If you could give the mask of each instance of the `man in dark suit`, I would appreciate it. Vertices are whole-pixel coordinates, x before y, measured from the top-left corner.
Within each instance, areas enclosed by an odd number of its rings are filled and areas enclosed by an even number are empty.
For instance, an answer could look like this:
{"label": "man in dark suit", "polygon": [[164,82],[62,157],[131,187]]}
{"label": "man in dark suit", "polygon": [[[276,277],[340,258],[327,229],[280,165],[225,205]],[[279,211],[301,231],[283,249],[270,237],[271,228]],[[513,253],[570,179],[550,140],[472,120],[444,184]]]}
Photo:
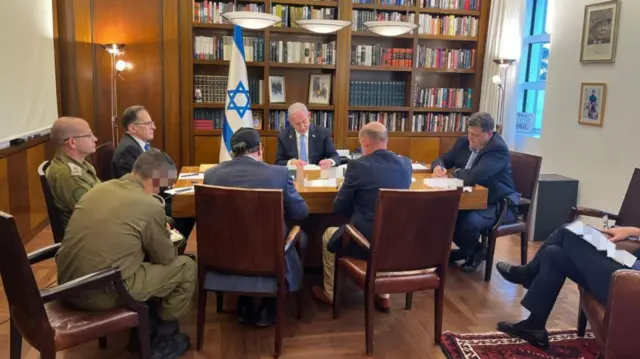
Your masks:
{"label": "man in dark suit", "polygon": [[300,103],[293,103],[288,110],[288,120],[291,126],[283,128],[278,135],[278,142],[276,160],[276,165],[288,165],[303,166],[307,164],[312,164],[319,165],[323,170],[340,164],[340,159],[331,139],[329,129],[311,124],[310,125],[309,112],[304,104]]}
{"label": "man in dark suit", "polygon": [[[151,148],[151,142],[154,137],[155,125],[148,112],[143,106],[136,105],[128,108],[124,111],[122,118],[122,123],[126,132],[114,152],[112,163],[112,174],[114,178],[119,178],[126,174],[130,173],[137,158],[143,153],[147,151]],[[178,218],[173,220],[175,229],[179,231],[187,241],[195,223],[195,218]],[[171,197],[165,198],[165,211],[167,216],[171,216]],[[168,161],[175,167],[175,163],[165,152],[164,154]],[[162,198],[167,196],[161,194]]]}
{"label": "man in dark suit", "polygon": [[[224,162],[206,171],[204,177],[204,184],[228,187],[246,188],[279,189],[283,190],[283,200],[286,222],[304,220],[308,215],[308,206],[304,200],[297,191],[286,167],[270,165],[263,162],[263,149],[258,131],[251,128],[241,128],[232,135],[231,142],[233,160]],[[274,278],[240,276],[207,272],[204,287],[211,291],[254,292],[272,293],[277,287]],[[295,249],[291,245],[285,254],[287,284],[290,291],[296,291],[301,289],[303,273],[302,262]],[[256,326],[269,326],[275,321],[275,298],[265,298],[253,321]],[[253,314],[251,297],[239,296],[238,301],[238,321],[245,323],[250,321]],[[306,237],[303,232],[300,238],[302,248],[306,247]],[[285,226],[285,236],[289,233]]]}
{"label": "man in dark suit", "polygon": [[[542,349],[546,349],[549,344],[546,323],[566,278],[570,279],[582,287],[594,296],[600,304],[607,305],[611,280],[614,272],[620,269],[630,269],[607,257],[606,251],[598,251],[594,246],[563,226],[550,235],[530,262],[522,266],[513,266],[500,261],[496,266],[499,273],[508,281],[515,284],[521,285],[528,290],[520,304],[530,312],[528,319],[515,323],[502,322],[498,323],[497,329],[512,336],[520,338]],[[630,227],[617,227],[603,230],[612,242],[615,242],[640,235],[640,228]],[[640,261],[636,261],[630,268],[636,270],[640,270]]]}
{"label": "man in dark suit", "polygon": [[[364,126],[359,133],[359,139],[364,157],[349,162],[345,174],[344,181],[334,201],[334,212],[349,217],[352,225],[369,240],[372,240],[374,221],[379,189],[383,188],[392,189],[409,189],[412,181],[412,167],[409,159],[398,155],[386,149],[388,137],[387,129],[380,122],[371,122]],[[344,226],[337,228],[333,227],[326,230],[323,236],[323,254],[324,288],[317,286],[312,287],[314,297],[320,301],[331,305],[333,301],[334,267],[335,254],[341,247],[341,243],[344,232]],[[368,253],[351,241],[347,255],[364,259],[368,258]],[[378,307],[385,311],[389,310],[390,305],[388,295],[375,296]]]}
{"label": "man in dark suit", "polygon": [[[451,150],[432,163],[433,175],[437,177],[447,177],[447,169],[455,168],[453,176],[463,180],[465,186],[481,185],[488,188],[488,209],[469,211],[460,211],[457,220],[454,241],[459,248],[451,253],[451,261],[467,260],[460,268],[468,273],[476,270],[484,257],[482,246],[478,242],[481,232],[490,228],[496,221],[500,207],[499,203],[506,198],[510,199],[513,204],[519,204],[520,194],[516,192],[511,172],[509,150],[505,142],[500,135],[494,132],[494,121],[489,113],[476,113],[471,115],[467,123],[468,135],[459,139]],[[505,224],[515,219],[515,214],[510,209],[503,220]]]}

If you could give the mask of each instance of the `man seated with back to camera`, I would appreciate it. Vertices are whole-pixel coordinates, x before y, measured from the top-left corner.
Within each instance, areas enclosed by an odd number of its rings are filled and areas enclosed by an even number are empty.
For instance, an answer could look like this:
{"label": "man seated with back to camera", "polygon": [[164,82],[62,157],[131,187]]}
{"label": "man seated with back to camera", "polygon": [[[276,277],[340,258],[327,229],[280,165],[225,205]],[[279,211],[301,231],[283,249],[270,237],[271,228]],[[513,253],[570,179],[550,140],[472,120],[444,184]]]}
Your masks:
{"label": "man seated with back to camera", "polygon": [[[350,218],[350,223],[369,241],[373,240],[373,229],[379,191],[381,188],[394,189],[409,189],[412,181],[412,167],[409,159],[387,150],[388,134],[386,127],[378,122],[371,122],[362,127],[359,136],[363,157],[349,161],[344,177],[344,181],[337,194],[333,204],[334,212]],[[323,234],[323,287],[313,285],[312,294],[318,300],[326,304],[332,304],[334,295],[335,254],[341,249],[345,227],[329,227]],[[351,240],[346,255],[357,258],[365,259],[369,257],[369,252],[364,250]],[[382,294],[375,297],[376,306],[384,311],[388,311],[390,306],[389,294]]]}
{"label": "man seated with back to camera", "polygon": [[[525,265],[515,266],[500,261],[496,265],[498,272],[508,281],[528,289],[520,304],[530,312],[529,317],[517,323],[499,322],[496,329],[512,336],[520,338],[539,348],[546,349],[549,345],[546,323],[566,278],[570,279],[593,295],[600,304],[606,306],[609,299],[609,291],[613,273],[621,269],[640,270],[640,259],[629,268],[608,257],[606,252],[601,251],[563,226],[549,236],[531,261]],[[632,227],[617,227],[603,230],[613,243],[632,237],[640,237],[640,228]],[[635,256],[640,256],[640,251],[636,251]]]}
{"label": "man seated with back to camera", "polygon": [[[138,157],[130,173],[120,178],[99,184],[81,198],[69,221],[60,249],[56,256],[58,282],[62,284],[92,273],[111,267],[119,269],[125,285],[133,299],[143,302],[149,301],[152,357],[177,357],[189,348],[188,335],[179,332],[178,319],[187,313],[195,290],[197,270],[196,263],[188,257],[179,255],[171,239],[161,198],[156,196],[160,188],[176,178],[176,169],[159,150],[151,149]],[[114,286],[102,289],[86,291],[70,299],[69,304],[86,311],[100,311],[122,306]],[[131,342],[134,346],[138,341],[132,338]]]}
{"label": "man seated with back to camera", "polygon": [[[464,186],[480,185],[488,189],[487,208],[480,210],[461,210],[458,214],[454,236],[454,243],[460,248],[451,252],[450,261],[466,260],[461,269],[466,272],[475,272],[484,258],[484,250],[479,240],[482,231],[489,229],[496,222],[501,207],[500,203],[507,197],[513,205],[519,204],[520,194],[516,191],[512,177],[509,150],[507,145],[500,135],[494,132],[494,121],[490,114],[479,112],[471,115],[467,122],[468,135],[459,138],[452,149],[432,163],[434,177],[448,177],[447,170],[455,167],[453,177],[463,180]],[[503,219],[503,223],[508,223],[515,220],[516,216],[513,210],[508,209]]]}
{"label": "man seated with back to camera", "polygon": [[[267,164],[263,162],[264,149],[262,145],[258,131],[252,128],[240,128],[230,138],[233,159],[219,164],[206,171],[204,175],[204,184],[226,187],[264,189],[282,189],[285,221],[283,237],[288,235],[287,222],[304,220],[308,215],[308,206],[304,200],[297,191],[286,167]],[[205,288],[213,291],[218,290],[223,291],[257,293],[264,292],[273,287],[273,280],[269,278],[252,277],[221,274],[210,272],[205,276]],[[238,296],[238,322],[243,323],[253,322],[257,326],[264,327],[275,323],[276,298],[264,297],[257,313],[253,313],[252,298],[248,296]],[[304,270],[301,259],[294,247],[290,246],[285,255],[285,273],[289,291],[297,291],[301,289]],[[306,235],[301,232],[298,240],[303,253],[307,240]]]}

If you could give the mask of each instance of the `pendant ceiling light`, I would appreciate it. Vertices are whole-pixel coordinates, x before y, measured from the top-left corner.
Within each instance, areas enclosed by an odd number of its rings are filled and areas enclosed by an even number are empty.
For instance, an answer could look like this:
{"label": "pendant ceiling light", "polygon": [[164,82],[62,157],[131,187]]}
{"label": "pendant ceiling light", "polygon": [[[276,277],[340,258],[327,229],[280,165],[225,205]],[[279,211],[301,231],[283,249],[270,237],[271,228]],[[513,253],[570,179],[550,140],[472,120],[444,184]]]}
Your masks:
{"label": "pendant ceiling light", "polygon": [[235,0],[233,10],[234,11],[222,13],[221,16],[232,24],[237,25],[243,28],[255,30],[263,29],[274,25],[282,21],[281,17],[268,13],[245,11],[236,11],[237,7],[237,0]]}
{"label": "pendant ceiling light", "polygon": [[[382,36],[397,36],[405,34],[417,28],[417,24],[411,22],[405,21],[381,20],[383,21],[368,21],[363,23],[363,24],[367,30]],[[409,10],[407,10],[407,20],[409,17]],[[377,17],[377,14],[374,15]]]}
{"label": "pendant ceiling light", "polygon": [[311,32],[324,34],[328,33],[332,33],[340,30],[350,25],[351,23],[350,21],[342,20],[318,19],[310,19],[306,20],[296,20],[295,22],[301,27]]}

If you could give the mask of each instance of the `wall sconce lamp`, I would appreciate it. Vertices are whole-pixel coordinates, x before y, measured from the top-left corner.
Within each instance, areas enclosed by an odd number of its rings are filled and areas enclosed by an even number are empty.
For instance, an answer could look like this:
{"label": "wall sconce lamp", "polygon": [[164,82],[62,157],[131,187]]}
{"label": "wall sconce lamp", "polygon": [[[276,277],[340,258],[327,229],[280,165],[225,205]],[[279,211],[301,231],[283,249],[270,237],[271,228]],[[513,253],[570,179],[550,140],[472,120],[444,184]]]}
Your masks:
{"label": "wall sconce lamp", "polygon": [[117,104],[117,76],[124,81],[124,78],[119,74],[124,71],[132,69],[132,64],[122,60],[116,60],[116,57],[122,55],[125,44],[120,44],[112,43],[110,44],[103,44],[102,47],[110,54],[111,62],[110,71],[111,99],[111,126],[112,142],[115,148],[117,146],[119,139],[119,130],[117,122],[118,111]]}
{"label": "wall sconce lamp", "polygon": [[515,63],[516,59],[494,59],[493,61],[499,68],[499,74],[493,76],[492,81],[498,88],[499,93],[498,106],[498,120],[496,123],[496,131],[501,134],[503,128],[505,105],[505,100],[506,96],[505,85],[507,72],[511,66]]}

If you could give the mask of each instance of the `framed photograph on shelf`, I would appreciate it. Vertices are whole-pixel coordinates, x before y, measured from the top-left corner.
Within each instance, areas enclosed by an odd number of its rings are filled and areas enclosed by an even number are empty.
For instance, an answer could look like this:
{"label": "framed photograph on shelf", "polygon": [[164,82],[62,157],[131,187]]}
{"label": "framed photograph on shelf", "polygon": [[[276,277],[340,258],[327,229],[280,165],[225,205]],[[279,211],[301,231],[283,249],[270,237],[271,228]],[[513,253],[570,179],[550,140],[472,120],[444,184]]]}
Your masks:
{"label": "framed photograph on shelf", "polygon": [[309,91],[309,97],[308,104],[321,104],[328,105],[330,101],[331,87],[331,74],[310,74]]}
{"label": "framed photograph on shelf", "polygon": [[579,124],[602,127],[605,113],[606,97],[606,92],[607,88],[605,83],[581,83],[580,103],[579,116],[578,120]]}
{"label": "framed photograph on shelf", "polygon": [[614,62],[616,49],[620,3],[618,0],[614,0],[601,3],[588,5],[585,7],[580,60],[583,63]]}
{"label": "framed photograph on shelf", "polygon": [[269,76],[269,95],[270,103],[286,103],[285,88],[285,80],[284,76]]}

